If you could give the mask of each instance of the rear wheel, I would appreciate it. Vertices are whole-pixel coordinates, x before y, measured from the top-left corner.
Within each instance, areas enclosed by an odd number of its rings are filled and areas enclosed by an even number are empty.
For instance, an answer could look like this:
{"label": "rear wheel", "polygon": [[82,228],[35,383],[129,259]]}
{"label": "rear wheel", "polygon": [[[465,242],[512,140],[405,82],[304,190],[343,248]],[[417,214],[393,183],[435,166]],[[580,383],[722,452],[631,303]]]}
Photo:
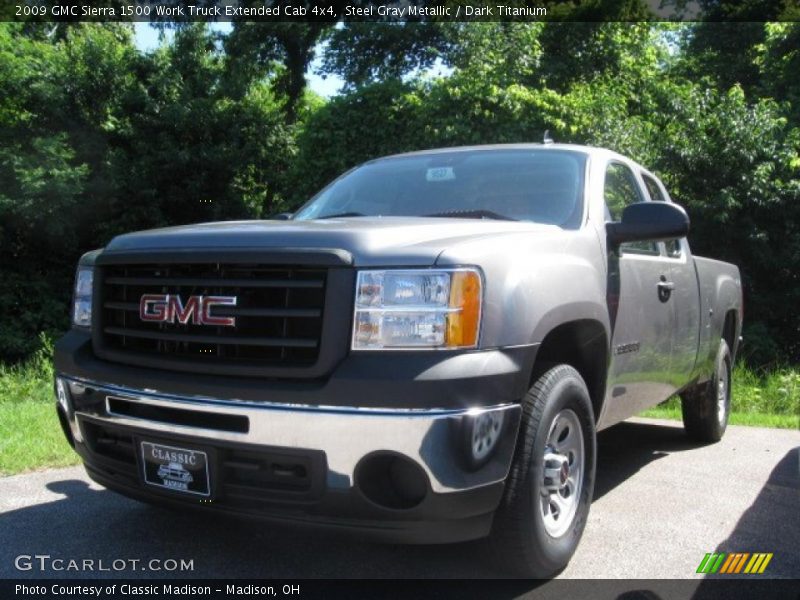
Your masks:
{"label": "rear wheel", "polygon": [[523,421],[515,455],[506,485],[506,492],[494,520],[491,541],[501,567],[518,576],[540,578],[552,576],[566,566],[578,545],[586,522],[593,492],[596,449],[593,411],[587,387],[580,374],[572,366],[560,365],[549,369],[538,378],[523,400]]}
{"label": "rear wheel", "polygon": [[732,361],[729,348],[725,340],[721,340],[716,358],[714,375],[711,380],[686,392],[681,395],[683,420],[686,433],[692,439],[699,442],[718,442],[724,434],[728,423],[730,411],[732,376]]}

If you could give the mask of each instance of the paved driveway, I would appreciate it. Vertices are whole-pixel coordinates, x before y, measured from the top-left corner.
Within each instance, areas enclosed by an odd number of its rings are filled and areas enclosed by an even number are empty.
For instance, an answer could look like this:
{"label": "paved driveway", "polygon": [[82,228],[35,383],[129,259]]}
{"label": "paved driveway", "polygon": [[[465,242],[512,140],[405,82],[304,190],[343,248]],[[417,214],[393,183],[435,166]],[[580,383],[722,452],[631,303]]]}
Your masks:
{"label": "paved driveway", "polygon": [[[707,551],[771,552],[775,554],[764,576],[800,578],[800,431],[730,427],[722,443],[701,447],[688,443],[679,424],[637,418],[600,433],[597,485],[589,522],[578,552],[561,578],[700,578],[694,572]],[[362,578],[499,577],[480,557],[481,542],[448,546],[389,546],[310,531],[223,518],[205,520],[202,515],[178,513],[129,500],[90,483],[80,467],[0,478],[0,578],[49,575],[31,571],[22,574],[14,569],[14,557],[20,554],[43,554],[63,558],[121,559],[183,558],[195,561],[190,577]],[[112,575],[158,577],[160,573],[127,572]],[[81,574],[61,572],[51,576],[77,576]]]}

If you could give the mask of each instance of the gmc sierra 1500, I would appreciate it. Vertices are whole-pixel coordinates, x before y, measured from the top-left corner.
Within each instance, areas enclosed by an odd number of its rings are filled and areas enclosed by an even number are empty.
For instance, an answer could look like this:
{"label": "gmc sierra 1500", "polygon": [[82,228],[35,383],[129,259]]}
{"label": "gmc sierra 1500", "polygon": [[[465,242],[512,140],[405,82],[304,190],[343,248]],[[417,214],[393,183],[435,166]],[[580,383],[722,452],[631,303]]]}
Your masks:
{"label": "gmc sierra 1500", "polygon": [[71,331],[58,342],[55,353],[57,409],[65,433],[93,479],[112,490],[146,501],[357,530],[388,540],[443,542],[489,537],[504,566],[526,576],[549,576],[566,565],[581,538],[592,498],[596,459],[596,432],[680,393],[688,435],[711,442],[724,435],[730,407],[731,369],[743,325],[740,276],[736,266],[693,256],[686,239],[690,220],[655,176],[634,162],[606,149],[547,144],[456,148],[405,154],[371,161],[344,174],[297,211],[278,220],[210,223],[126,234],[83,256],[77,270]]}

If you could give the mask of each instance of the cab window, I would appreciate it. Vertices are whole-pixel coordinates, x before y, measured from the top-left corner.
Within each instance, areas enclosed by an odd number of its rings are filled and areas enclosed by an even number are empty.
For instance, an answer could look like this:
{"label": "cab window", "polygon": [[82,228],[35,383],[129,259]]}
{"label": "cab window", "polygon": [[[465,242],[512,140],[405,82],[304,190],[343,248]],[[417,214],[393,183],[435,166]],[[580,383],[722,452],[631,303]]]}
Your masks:
{"label": "cab window", "polygon": [[[642,177],[651,200],[664,202],[666,200],[658,183],[651,177],[643,173],[642,172]],[[665,242],[666,251],[668,256],[674,258],[679,258],[681,255],[681,247],[680,240],[676,239],[672,239]]]}
{"label": "cab window", "polygon": [[[628,205],[645,200],[641,194],[639,186],[631,169],[621,163],[613,162],[608,165],[605,176],[604,189],[604,197],[608,213],[607,217],[613,221],[619,221],[623,211]],[[620,248],[622,252],[629,253],[659,255],[659,250],[655,242],[640,242],[624,243]]]}

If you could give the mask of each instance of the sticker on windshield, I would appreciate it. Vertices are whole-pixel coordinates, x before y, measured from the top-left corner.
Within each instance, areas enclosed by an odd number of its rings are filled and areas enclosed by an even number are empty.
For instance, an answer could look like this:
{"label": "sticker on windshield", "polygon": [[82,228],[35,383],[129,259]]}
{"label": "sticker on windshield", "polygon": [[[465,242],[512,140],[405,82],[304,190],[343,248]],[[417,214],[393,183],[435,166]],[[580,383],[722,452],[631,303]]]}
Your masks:
{"label": "sticker on windshield", "polygon": [[442,167],[436,167],[427,169],[426,180],[430,182],[447,181],[455,179],[455,174],[453,168],[449,166]]}

